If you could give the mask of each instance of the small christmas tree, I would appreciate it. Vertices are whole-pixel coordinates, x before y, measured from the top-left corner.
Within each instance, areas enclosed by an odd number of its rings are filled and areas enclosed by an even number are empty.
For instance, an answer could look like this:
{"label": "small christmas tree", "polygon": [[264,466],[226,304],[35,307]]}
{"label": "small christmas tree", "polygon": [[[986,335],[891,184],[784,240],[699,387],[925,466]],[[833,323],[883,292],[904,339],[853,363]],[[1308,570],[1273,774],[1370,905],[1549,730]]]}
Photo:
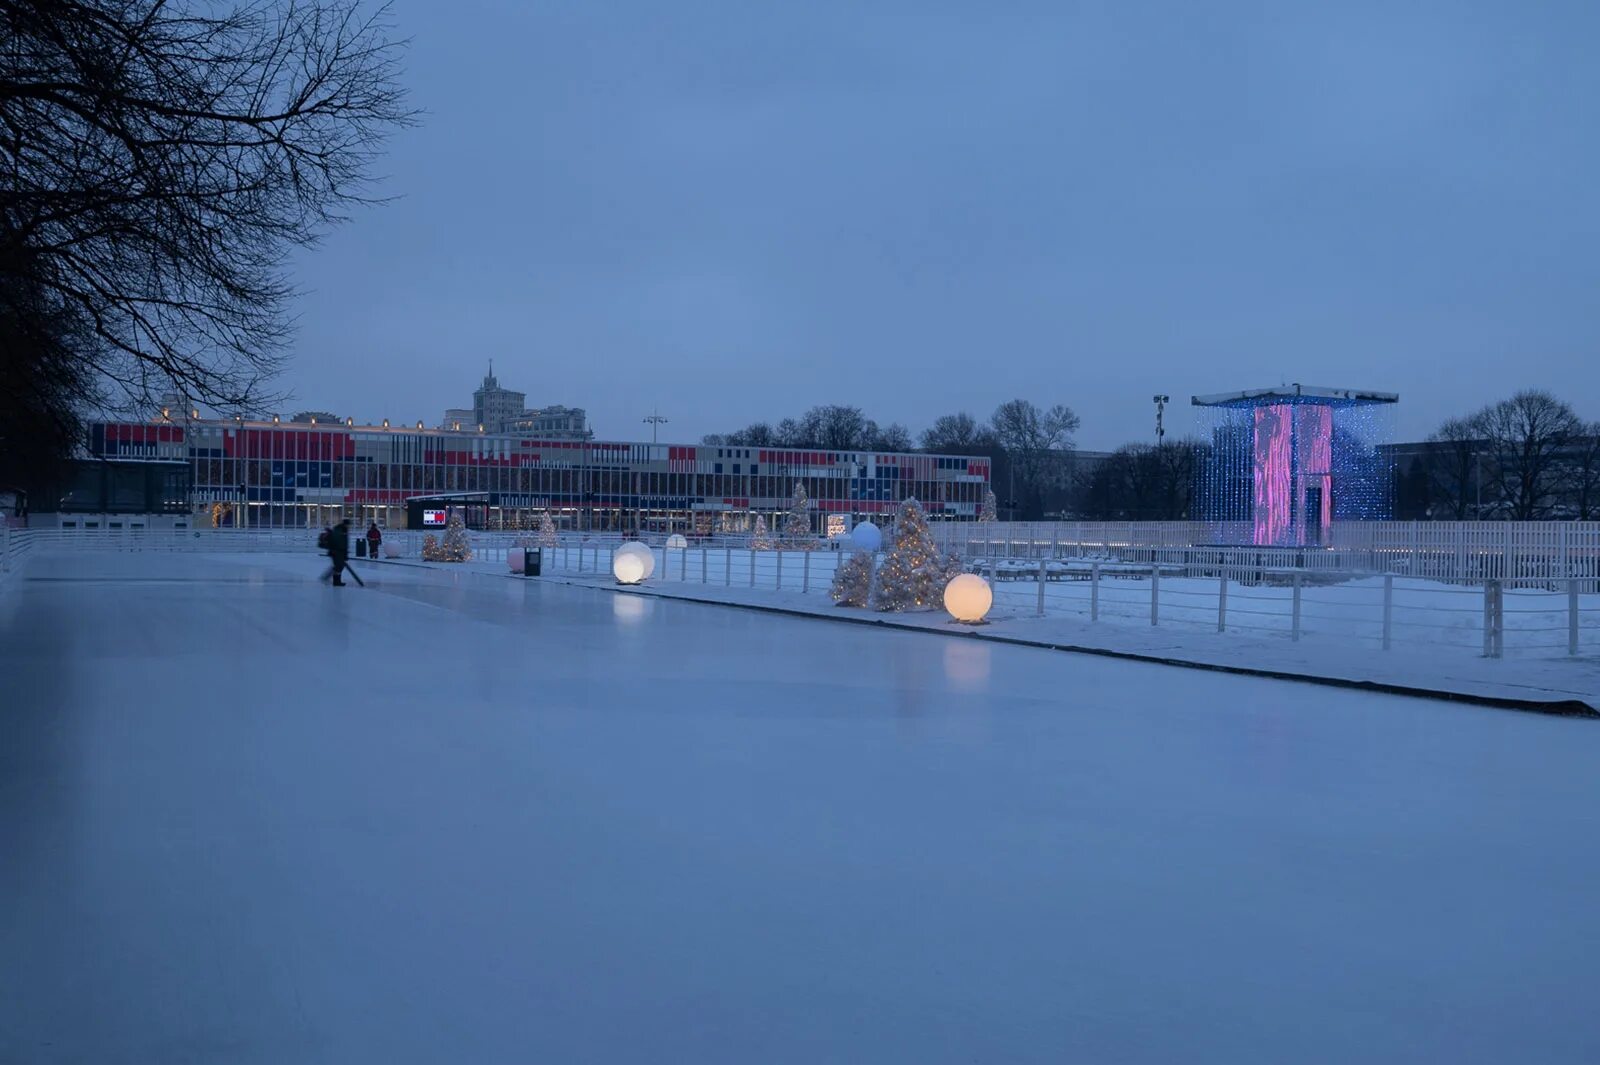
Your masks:
{"label": "small christmas tree", "polygon": [[809,500],[802,482],[797,481],[794,486],[794,490],[789,509],[785,517],[783,528],[783,540],[786,547],[810,550],[815,546],[809,515]]}
{"label": "small christmas tree", "polygon": [[421,551],[423,560],[428,561],[443,561],[443,555],[437,537],[431,533],[427,533],[424,538]]}
{"label": "small christmas tree", "polygon": [[754,530],[752,534],[751,545],[752,550],[771,550],[773,545],[764,516],[758,514],[755,519]]}
{"label": "small christmas tree", "polygon": [[450,516],[442,543],[439,548],[440,560],[448,562],[465,562],[471,558],[471,552],[464,521],[459,511],[453,511]]}
{"label": "small christmas tree", "polygon": [[541,516],[539,528],[539,546],[552,548],[558,546],[558,534],[552,518],[547,510]]}
{"label": "small christmas tree", "polygon": [[944,587],[949,578],[951,559],[937,551],[922,508],[915,498],[908,497],[900,506],[890,538],[890,545],[872,583],[871,606],[879,611],[905,611],[935,608],[941,603]]}
{"label": "small christmas tree", "polygon": [[981,522],[997,522],[997,500],[993,491],[986,489],[984,494],[978,519]]}
{"label": "small christmas tree", "polygon": [[868,604],[871,592],[874,566],[873,552],[858,551],[851,554],[836,568],[830,590],[831,598],[841,606],[862,607]]}

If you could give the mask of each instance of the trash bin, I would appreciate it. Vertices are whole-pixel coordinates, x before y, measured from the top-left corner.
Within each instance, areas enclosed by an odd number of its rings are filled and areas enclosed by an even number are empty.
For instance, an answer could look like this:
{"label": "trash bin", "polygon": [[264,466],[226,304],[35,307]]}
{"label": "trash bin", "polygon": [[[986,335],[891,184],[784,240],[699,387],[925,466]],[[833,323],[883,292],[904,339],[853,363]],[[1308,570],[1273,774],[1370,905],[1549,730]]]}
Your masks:
{"label": "trash bin", "polygon": [[524,553],[524,563],[522,572],[525,577],[540,577],[541,557],[541,550],[537,548],[525,548]]}
{"label": "trash bin", "polygon": [[357,557],[367,557],[367,540],[358,538],[356,542],[356,553]]}

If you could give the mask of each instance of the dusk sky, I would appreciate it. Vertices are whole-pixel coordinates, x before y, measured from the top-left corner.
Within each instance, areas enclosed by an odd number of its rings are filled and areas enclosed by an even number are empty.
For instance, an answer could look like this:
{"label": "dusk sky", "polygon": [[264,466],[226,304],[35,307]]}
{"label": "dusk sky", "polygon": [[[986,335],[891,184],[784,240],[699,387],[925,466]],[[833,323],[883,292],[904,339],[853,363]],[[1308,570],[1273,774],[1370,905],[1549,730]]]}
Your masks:
{"label": "dusk sky", "polygon": [[295,262],[300,319],[285,411],[310,407],[363,419],[438,420],[446,406],[467,405],[490,357],[502,384],[527,391],[529,403],[584,406],[600,438],[649,439],[641,419],[658,405],[674,441],[842,401],[919,432],[938,415],[964,409],[983,418],[1010,397],[1070,404],[1082,417],[1079,445],[1100,448],[1152,437],[1152,393],[1170,393],[1169,433],[1190,428],[1189,395],[1294,382],[1398,391],[1397,432],[1405,439],[1519,387],[1547,387],[1599,419],[1600,77],[1600,3],[1024,3],[1020,4],[479,3],[402,0],[393,10],[398,34],[412,38],[404,75],[422,124],[397,136],[380,167],[394,204],[364,212]]}

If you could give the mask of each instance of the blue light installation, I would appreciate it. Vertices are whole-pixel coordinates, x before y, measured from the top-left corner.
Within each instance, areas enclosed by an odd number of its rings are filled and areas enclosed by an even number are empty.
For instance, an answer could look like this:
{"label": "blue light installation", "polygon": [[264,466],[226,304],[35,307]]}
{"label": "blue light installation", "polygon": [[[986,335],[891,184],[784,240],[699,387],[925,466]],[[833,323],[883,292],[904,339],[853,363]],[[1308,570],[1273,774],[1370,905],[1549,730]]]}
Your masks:
{"label": "blue light installation", "polygon": [[1197,465],[1197,514],[1211,526],[1212,543],[1269,546],[1308,546],[1328,543],[1332,521],[1388,519],[1392,510],[1392,464],[1379,446],[1391,437],[1391,411],[1398,398],[1394,394],[1294,386],[1192,398],[1209,422],[1209,449]]}

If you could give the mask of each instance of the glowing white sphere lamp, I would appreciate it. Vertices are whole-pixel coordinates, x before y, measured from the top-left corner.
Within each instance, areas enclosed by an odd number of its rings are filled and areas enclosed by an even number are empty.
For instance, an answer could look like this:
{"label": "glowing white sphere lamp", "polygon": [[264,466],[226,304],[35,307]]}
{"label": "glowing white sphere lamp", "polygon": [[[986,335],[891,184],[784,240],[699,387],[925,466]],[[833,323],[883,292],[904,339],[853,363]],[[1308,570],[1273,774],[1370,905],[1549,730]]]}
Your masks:
{"label": "glowing white sphere lamp", "polygon": [[882,543],[882,533],[879,527],[869,520],[855,526],[849,535],[853,546],[858,550],[870,552],[875,552],[881,549]]}
{"label": "glowing white sphere lamp", "polygon": [[946,610],[957,621],[970,624],[981,623],[993,605],[993,594],[988,582],[978,574],[960,574],[952,579],[946,586],[943,597]]}
{"label": "glowing white sphere lamp", "polygon": [[666,541],[666,547],[670,549],[685,549],[688,545],[685,536],[681,534],[671,534]]}
{"label": "glowing white sphere lamp", "polygon": [[615,553],[612,567],[614,576],[618,583],[626,585],[635,585],[641,583],[646,577],[646,560],[637,552],[620,550]]}
{"label": "glowing white sphere lamp", "polygon": [[643,574],[640,579],[647,579],[654,574],[655,560],[652,549],[647,545],[638,541],[630,541],[620,546],[616,552],[618,556],[627,553],[638,557],[641,561],[643,568]]}

